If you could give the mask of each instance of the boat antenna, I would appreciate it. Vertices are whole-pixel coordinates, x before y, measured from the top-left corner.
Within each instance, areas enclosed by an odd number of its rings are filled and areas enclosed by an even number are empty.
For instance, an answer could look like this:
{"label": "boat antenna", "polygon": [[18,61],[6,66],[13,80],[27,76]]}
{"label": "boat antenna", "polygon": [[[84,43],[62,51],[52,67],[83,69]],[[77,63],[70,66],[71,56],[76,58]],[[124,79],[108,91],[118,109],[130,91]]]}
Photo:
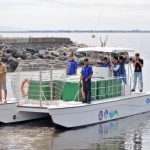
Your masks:
{"label": "boat antenna", "polygon": [[101,47],[105,47],[108,39],[108,37],[107,35],[103,41],[101,35],[100,38]]}
{"label": "boat antenna", "polygon": [[91,38],[96,38],[95,32],[96,34],[97,28],[98,26],[100,21],[101,21],[103,15],[104,9],[104,8],[103,6],[98,16],[98,18],[95,24],[94,30],[92,32]]}

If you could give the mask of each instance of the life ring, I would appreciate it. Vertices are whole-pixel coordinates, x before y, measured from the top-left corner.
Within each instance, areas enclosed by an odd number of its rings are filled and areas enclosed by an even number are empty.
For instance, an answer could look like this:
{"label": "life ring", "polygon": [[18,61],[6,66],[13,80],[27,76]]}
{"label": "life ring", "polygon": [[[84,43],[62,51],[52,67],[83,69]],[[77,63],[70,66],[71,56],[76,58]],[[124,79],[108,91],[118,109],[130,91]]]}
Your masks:
{"label": "life ring", "polygon": [[[21,88],[21,92],[23,96],[28,96],[29,92],[29,88],[30,82],[28,79],[24,79],[26,80],[22,81]],[[26,83],[28,87],[27,91],[25,91],[25,87]]]}

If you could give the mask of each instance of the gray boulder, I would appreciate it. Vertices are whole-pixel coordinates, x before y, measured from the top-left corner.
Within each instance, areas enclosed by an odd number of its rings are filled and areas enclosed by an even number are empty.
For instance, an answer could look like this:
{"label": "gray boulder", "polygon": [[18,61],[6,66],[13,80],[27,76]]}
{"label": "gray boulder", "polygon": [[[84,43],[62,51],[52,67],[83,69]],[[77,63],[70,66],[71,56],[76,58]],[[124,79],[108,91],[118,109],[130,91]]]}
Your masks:
{"label": "gray boulder", "polygon": [[54,51],[54,48],[47,48],[48,51]]}
{"label": "gray boulder", "polygon": [[26,51],[32,54],[33,56],[34,53],[38,53],[39,50],[35,48],[36,49],[30,48],[26,48]]}
{"label": "gray boulder", "polygon": [[47,54],[46,56],[45,54],[45,59],[51,59],[52,57],[52,55],[51,54]]}
{"label": "gray boulder", "polygon": [[28,60],[32,59],[32,55],[29,53],[26,54],[26,59]]}
{"label": "gray boulder", "polygon": [[67,59],[67,57],[62,55],[58,57],[58,60],[62,61],[66,61]]}
{"label": "gray boulder", "polygon": [[5,45],[0,45],[0,51],[4,46]]}
{"label": "gray boulder", "polygon": [[51,51],[53,52],[50,52],[52,56],[58,57],[59,56],[59,52],[55,51]]}
{"label": "gray boulder", "polygon": [[10,66],[11,70],[15,70],[17,67],[19,63],[18,62],[15,58],[11,57],[8,59],[8,65]]}
{"label": "gray boulder", "polygon": [[46,50],[42,52],[45,54],[43,55],[47,55],[51,53],[50,52]]}
{"label": "gray boulder", "polygon": [[[38,56],[43,59],[45,56],[46,54],[47,56],[47,51],[45,50],[41,50],[38,52]],[[49,55],[49,52],[48,53]]]}
{"label": "gray boulder", "polygon": [[12,57],[11,54],[7,54],[6,52],[6,54],[2,56],[2,61],[4,62],[8,62],[9,58]]}
{"label": "gray boulder", "polygon": [[39,59],[39,55],[36,53],[33,55],[31,55],[31,58],[34,59]]}

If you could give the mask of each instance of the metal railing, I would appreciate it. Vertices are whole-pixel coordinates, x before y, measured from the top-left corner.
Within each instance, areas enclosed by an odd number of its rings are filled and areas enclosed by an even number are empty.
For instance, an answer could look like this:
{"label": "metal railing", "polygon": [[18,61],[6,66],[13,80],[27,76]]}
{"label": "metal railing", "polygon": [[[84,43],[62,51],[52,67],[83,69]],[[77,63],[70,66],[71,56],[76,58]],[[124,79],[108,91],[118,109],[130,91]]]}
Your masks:
{"label": "metal railing", "polygon": [[[29,104],[41,107],[46,104],[48,104],[48,101],[52,100],[56,100],[60,99],[62,87],[65,82],[64,83],[61,81],[65,80],[66,76],[66,66],[64,62],[51,61],[47,60],[35,60],[34,62],[28,61],[24,61],[20,63],[12,79],[11,83],[14,95],[17,100],[19,105],[26,104],[24,103]],[[54,89],[58,89],[55,92]]]}
{"label": "metal railing", "polygon": [[[37,59],[35,62],[27,61],[20,63],[12,79],[12,88],[19,105],[23,105],[26,104],[29,106],[33,106],[42,107],[50,104],[55,101],[61,100],[66,102],[71,101],[76,101],[78,102],[83,100],[84,98],[83,91],[83,87],[80,87],[79,82],[79,76],[66,76],[66,65],[63,63],[58,63],[54,61],[41,60],[37,61]],[[91,89],[91,99],[94,100],[101,100],[126,95],[126,86],[123,82],[123,78],[113,78],[103,79],[99,77],[94,77],[92,78]]]}

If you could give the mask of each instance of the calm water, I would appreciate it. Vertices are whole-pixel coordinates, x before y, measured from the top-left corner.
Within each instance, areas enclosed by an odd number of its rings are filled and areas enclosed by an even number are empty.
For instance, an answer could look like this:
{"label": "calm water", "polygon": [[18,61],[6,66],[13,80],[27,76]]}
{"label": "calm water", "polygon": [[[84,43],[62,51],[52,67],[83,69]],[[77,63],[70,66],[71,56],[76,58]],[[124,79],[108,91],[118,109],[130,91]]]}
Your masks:
{"label": "calm water", "polygon": [[[28,123],[12,125],[0,125],[0,149],[3,150],[124,150],[122,149],[131,150],[150,150],[150,112],[142,114],[119,120],[97,125],[92,126],[76,130],[64,131],[57,130],[50,126],[50,120],[44,120],[36,121]],[[90,45],[100,45],[99,39],[100,35],[103,39],[108,34],[108,39],[107,46],[112,46],[131,47],[136,49],[140,52],[145,64],[143,69],[144,79],[144,91],[150,91],[150,82],[149,78],[150,68],[149,70],[150,62],[150,50],[149,52],[150,44],[149,40],[150,38],[150,34],[146,33],[105,33],[100,33],[96,34],[96,38],[92,39],[90,33],[41,33],[29,33],[21,34],[17,33],[9,34],[0,33],[0,35],[8,37],[29,37],[27,36],[38,37],[36,36],[42,37],[46,36],[51,37],[70,37],[72,41],[79,43],[84,43]],[[13,96],[11,89],[10,82],[12,74],[8,74],[8,98]]]}

